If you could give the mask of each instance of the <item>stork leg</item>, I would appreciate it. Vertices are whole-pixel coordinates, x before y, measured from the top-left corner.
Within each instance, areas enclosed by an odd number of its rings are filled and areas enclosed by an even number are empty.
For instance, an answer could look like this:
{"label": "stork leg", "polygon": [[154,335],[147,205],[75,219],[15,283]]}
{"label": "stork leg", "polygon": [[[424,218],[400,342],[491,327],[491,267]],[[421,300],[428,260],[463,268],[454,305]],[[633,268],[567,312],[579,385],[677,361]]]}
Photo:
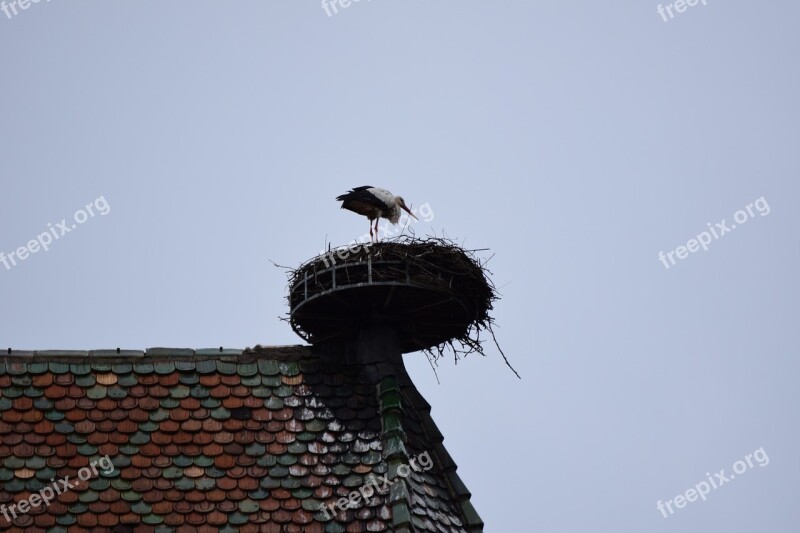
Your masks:
{"label": "stork leg", "polygon": [[373,242],[373,235],[372,220],[370,219],[368,219],[369,225],[369,229],[371,242]]}
{"label": "stork leg", "polygon": [[379,238],[378,224],[380,219],[381,218],[376,218],[375,223],[375,228],[376,242],[378,242]]}

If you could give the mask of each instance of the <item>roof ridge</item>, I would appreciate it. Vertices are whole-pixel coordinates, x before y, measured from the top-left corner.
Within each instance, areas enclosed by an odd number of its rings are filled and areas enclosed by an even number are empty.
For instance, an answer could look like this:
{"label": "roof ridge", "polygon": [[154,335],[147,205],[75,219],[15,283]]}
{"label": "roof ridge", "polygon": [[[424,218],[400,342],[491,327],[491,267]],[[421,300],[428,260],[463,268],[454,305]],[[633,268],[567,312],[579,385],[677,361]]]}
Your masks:
{"label": "roof ridge", "polygon": [[222,347],[216,348],[179,348],[153,347],[142,350],[106,349],[84,350],[15,350],[9,347],[5,353],[0,352],[0,362],[76,362],[85,363],[95,361],[101,362],[116,361],[122,362],[151,361],[196,361],[214,359],[245,362],[266,358],[290,361],[314,357],[311,347],[303,345],[289,345],[267,346],[256,345],[254,348],[232,349]]}
{"label": "roof ridge", "polygon": [[419,531],[412,519],[413,515],[409,484],[413,481],[411,477],[398,475],[398,469],[403,466],[408,467],[412,460],[407,448],[408,437],[403,427],[406,405],[419,416],[424,437],[431,445],[430,453],[435,457],[434,463],[439,465],[449,492],[456,502],[461,516],[465,521],[463,528],[470,533],[478,533],[483,531],[484,523],[470,501],[471,493],[456,472],[457,466],[443,444],[444,437],[430,415],[431,407],[410,379],[405,386],[393,374],[380,379],[377,388],[383,432],[382,438],[385,458],[389,466],[388,479],[398,480],[391,487],[390,498],[393,526],[397,532],[413,533]]}
{"label": "roof ridge", "polygon": [[407,436],[402,426],[403,411],[401,390],[395,375],[388,375],[381,379],[377,385],[380,414],[383,428],[382,442],[384,451],[384,458],[388,465],[388,478],[394,480],[390,490],[389,502],[392,510],[392,525],[397,533],[410,533],[416,531],[411,518],[411,507],[406,477],[398,475],[398,470],[401,466],[408,465],[410,459],[405,444]]}
{"label": "roof ridge", "polygon": [[411,384],[400,389],[400,394],[406,399],[420,418],[423,433],[432,446],[431,452],[440,466],[451,494],[457,500],[462,516],[466,519],[465,528],[469,533],[483,532],[484,524],[471,502],[471,493],[457,473],[457,465],[443,444],[444,436],[438,428],[431,415],[431,406],[425,399],[415,386]]}

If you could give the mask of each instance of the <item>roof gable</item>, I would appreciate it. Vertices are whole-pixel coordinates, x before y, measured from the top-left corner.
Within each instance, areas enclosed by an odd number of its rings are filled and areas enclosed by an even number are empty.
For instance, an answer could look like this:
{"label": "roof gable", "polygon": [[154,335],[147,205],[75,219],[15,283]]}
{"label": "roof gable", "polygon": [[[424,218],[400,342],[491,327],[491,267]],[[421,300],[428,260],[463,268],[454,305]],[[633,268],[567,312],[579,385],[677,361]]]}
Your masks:
{"label": "roof gable", "polygon": [[[13,352],[0,363],[0,501],[14,526],[29,531],[88,531],[96,527],[108,531],[195,531],[210,527],[224,531],[463,531],[483,528],[429,414],[430,408],[403,376],[384,373],[379,381],[366,378],[359,365],[323,357],[306,347],[276,347],[251,350],[175,350],[67,352]],[[368,501],[335,512],[322,509],[386,476],[394,482],[388,491],[376,490]],[[66,478],[72,486],[45,504],[20,513],[20,504]],[[431,458],[430,467],[407,468],[422,453]],[[0,529],[10,526],[0,513]]]}

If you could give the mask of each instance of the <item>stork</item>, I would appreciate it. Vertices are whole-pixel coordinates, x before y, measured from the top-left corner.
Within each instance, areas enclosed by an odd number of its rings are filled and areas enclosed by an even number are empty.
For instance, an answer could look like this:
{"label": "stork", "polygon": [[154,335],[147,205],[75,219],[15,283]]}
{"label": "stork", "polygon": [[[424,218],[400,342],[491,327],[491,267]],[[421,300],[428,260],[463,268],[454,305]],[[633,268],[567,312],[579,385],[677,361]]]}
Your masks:
{"label": "stork", "polygon": [[385,218],[395,226],[398,222],[401,215],[400,209],[405,210],[412,218],[419,220],[410,210],[402,197],[393,195],[389,190],[368,186],[360,186],[352,189],[345,194],[339,196],[335,199],[342,202],[341,208],[349,210],[367,217],[370,223],[370,237],[373,238],[373,228],[372,221],[375,220],[374,239],[378,241],[378,222],[380,218]]}

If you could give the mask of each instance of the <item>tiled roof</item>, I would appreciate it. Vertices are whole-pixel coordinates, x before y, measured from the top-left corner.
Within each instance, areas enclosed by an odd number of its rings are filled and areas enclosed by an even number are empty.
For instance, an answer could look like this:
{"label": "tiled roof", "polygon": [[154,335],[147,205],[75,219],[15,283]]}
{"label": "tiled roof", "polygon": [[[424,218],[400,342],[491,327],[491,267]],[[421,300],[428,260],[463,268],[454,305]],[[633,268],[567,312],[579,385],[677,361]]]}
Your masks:
{"label": "tiled roof", "polygon": [[[11,352],[0,360],[0,505],[0,531],[54,532],[91,531],[140,532],[240,531],[244,532],[481,531],[483,524],[469,502],[470,495],[458,477],[430,415],[430,408],[401,369],[367,378],[361,366],[318,354],[307,347],[278,347],[249,350],[176,350],[65,352]],[[331,504],[385,475],[394,482],[390,490],[345,510],[321,511],[319,506]],[[68,476],[70,486],[45,506],[41,501],[25,513],[25,500],[35,505],[35,496]],[[425,452],[432,460],[428,469],[403,467]]]}

